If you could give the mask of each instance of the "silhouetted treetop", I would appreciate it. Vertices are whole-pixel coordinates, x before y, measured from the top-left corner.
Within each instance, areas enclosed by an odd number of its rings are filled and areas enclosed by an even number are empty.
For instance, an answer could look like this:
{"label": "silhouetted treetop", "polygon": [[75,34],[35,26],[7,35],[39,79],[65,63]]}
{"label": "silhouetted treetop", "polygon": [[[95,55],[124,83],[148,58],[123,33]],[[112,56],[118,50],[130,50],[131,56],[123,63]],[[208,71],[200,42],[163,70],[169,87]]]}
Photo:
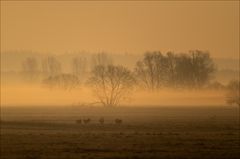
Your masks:
{"label": "silhouetted treetop", "polygon": [[160,88],[164,86],[177,87],[183,87],[198,88],[202,87],[208,83],[212,76],[215,70],[214,64],[208,52],[197,50],[189,51],[189,53],[175,54],[169,51],[165,56],[160,52],[148,52],[144,54],[144,58],[142,60],[138,61],[135,68],[135,72],[137,80],[139,85],[147,89],[155,90]]}
{"label": "silhouetted treetop", "polygon": [[126,96],[130,91],[134,84],[135,80],[131,72],[126,68],[122,66],[109,65],[105,66],[103,65],[99,65],[95,67],[94,67],[92,71],[91,77],[89,78],[88,82],[92,88],[95,96],[98,101],[105,106],[115,106],[119,104]]}

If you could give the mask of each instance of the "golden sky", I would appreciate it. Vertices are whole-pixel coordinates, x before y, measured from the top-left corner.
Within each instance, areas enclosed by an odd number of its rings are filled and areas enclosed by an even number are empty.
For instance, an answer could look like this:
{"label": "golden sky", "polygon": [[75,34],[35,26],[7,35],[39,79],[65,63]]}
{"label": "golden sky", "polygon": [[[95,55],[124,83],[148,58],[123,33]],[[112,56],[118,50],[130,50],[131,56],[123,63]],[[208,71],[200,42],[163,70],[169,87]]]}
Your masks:
{"label": "golden sky", "polygon": [[198,1],[192,2],[178,2],[174,1],[168,2],[164,1],[156,2],[150,2],[138,1],[140,2],[126,1],[119,2],[107,1],[97,2],[61,1],[43,2],[37,1],[33,2],[21,1],[18,2],[14,1],[11,2],[1,1],[1,51],[12,50],[29,50],[42,52],[61,53],[86,50],[91,52],[102,51],[117,53],[142,53],[148,50],[160,50],[164,52],[170,50],[177,52],[186,51],[190,49],[195,49],[208,50],[216,57],[223,57],[236,58],[239,54],[239,1],[226,2],[222,1],[218,2],[202,2]]}

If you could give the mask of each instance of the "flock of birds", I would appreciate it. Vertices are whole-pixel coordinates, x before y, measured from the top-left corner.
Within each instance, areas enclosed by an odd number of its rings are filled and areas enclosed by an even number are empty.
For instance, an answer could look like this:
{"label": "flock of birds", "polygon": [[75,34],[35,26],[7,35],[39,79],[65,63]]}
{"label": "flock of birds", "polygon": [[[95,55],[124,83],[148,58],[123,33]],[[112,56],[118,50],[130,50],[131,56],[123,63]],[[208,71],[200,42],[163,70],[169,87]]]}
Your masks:
{"label": "flock of birds", "polygon": [[[90,118],[85,118],[87,119],[80,119],[76,120],[77,125],[78,124],[83,124],[81,123],[85,124],[89,124],[91,121],[91,119]],[[122,124],[123,120],[122,122],[122,119],[117,119],[119,118],[115,119],[115,124],[119,124],[118,125]],[[102,117],[97,121],[101,124],[104,124],[105,123],[105,119]]]}

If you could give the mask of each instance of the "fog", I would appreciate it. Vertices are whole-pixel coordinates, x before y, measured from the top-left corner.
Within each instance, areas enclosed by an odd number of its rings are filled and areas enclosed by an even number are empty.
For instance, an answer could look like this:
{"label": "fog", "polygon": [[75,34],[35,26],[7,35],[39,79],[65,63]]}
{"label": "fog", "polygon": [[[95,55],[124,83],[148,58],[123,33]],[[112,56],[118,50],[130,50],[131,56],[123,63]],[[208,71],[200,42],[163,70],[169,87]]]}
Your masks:
{"label": "fog", "polygon": [[[58,106],[92,106],[95,100],[90,89],[85,87],[81,87],[70,91],[62,90],[52,90],[44,87],[40,85],[28,84],[30,85],[22,84],[15,84],[11,85],[2,85],[1,92],[2,99],[1,102],[2,106]],[[122,105],[135,106],[188,106],[186,105],[207,106],[211,105],[214,106],[225,105],[225,96],[224,91],[205,90],[169,90],[165,89],[157,92],[139,91],[133,91],[130,97],[123,102]],[[97,104],[93,106],[100,106]]]}
{"label": "fog", "polygon": [[[91,76],[91,72],[96,65],[104,63],[104,65],[110,64],[116,66],[120,65],[128,69],[123,74],[129,71],[136,73],[136,66],[137,62],[144,64],[144,53],[149,52],[160,51],[168,59],[167,53],[176,55],[187,63],[180,63],[180,75],[173,80],[174,73],[164,80],[168,85],[167,89],[161,86],[162,75],[156,78],[156,85],[153,81],[152,87],[155,91],[144,90],[138,87],[131,88],[131,93],[119,105],[203,105],[215,105],[224,104],[224,88],[231,80],[239,78],[239,26],[239,2],[120,2],[14,2],[1,1],[1,105],[16,105],[89,105],[96,102],[92,89],[85,84]],[[212,72],[203,77],[193,77],[196,79],[183,79],[186,77],[190,78],[195,75],[188,75],[192,66],[188,66],[190,60],[180,55],[189,51],[199,49],[210,54],[212,67],[205,72]],[[66,78],[78,84],[77,88],[69,90],[47,88],[43,83],[54,85],[53,80],[58,80],[62,80]],[[110,57],[107,61],[105,56],[96,58],[94,63],[93,56],[104,52]],[[204,85],[204,89],[190,89],[185,87],[193,87],[197,85]],[[145,79],[141,74],[141,66],[139,66],[138,79]],[[179,88],[179,83],[184,84],[185,89]],[[157,74],[169,71],[170,67]],[[160,68],[165,66],[164,59]],[[114,69],[121,70],[121,68],[114,67]]]}
{"label": "fog", "polygon": [[171,49],[180,52],[190,49],[197,49],[209,50],[216,57],[237,58],[239,51],[239,1],[204,2],[200,1],[195,2],[168,2],[164,1],[121,2],[110,1],[102,2],[71,1],[51,2],[44,1],[34,2],[28,1],[24,2],[12,1],[1,1],[1,50],[29,50],[38,51],[46,53],[52,52],[58,54],[74,51],[83,50],[94,52],[101,51],[107,51],[117,53],[129,53],[140,54],[145,51],[150,50],[161,50],[165,52]]}
{"label": "fog", "polygon": [[[1,54],[2,58],[1,64],[1,106],[32,106],[36,107],[43,106],[67,106],[71,107],[96,106],[102,106],[98,102],[91,88],[87,83],[89,76],[91,76],[91,70],[93,67],[93,60],[97,53],[89,53],[83,52],[64,54],[55,56],[53,53],[48,55],[44,54],[31,52],[19,52],[5,52]],[[157,90],[152,91],[136,86],[130,92],[118,106],[149,106],[147,107],[156,106],[213,106],[226,105],[226,92],[224,87],[233,79],[237,79],[239,71],[238,68],[238,60],[221,60],[213,58],[214,64],[216,65],[217,69],[210,81],[202,88],[171,88],[163,87]],[[84,67],[83,73],[80,69],[79,82],[73,89],[53,88],[46,86],[43,81],[49,76],[43,74],[42,70],[43,68],[42,62],[47,56],[52,56],[56,58],[61,65],[61,73],[68,74],[74,73],[72,66],[74,57],[80,57],[85,59],[85,61],[79,61],[83,63],[80,67]],[[144,54],[140,55],[124,54],[115,54],[103,53],[109,57],[112,64],[117,65],[122,65],[132,71],[134,71],[138,60],[144,57]],[[27,73],[24,64],[29,57],[36,59],[37,66],[36,70],[39,71],[35,74]],[[210,85],[217,81],[222,85],[218,86]],[[31,79],[29,75],[33,76]]]}
{"label": "fog", "polygon": [[239,1],[157,1],[93,0],[89,1],[75,0],[38,1],[22,0],[0,0],[0,115],[0,148],[1,159],[11,159],[15,158],[28,159],[114,159],[145,159],[149,158],[168,159],[184,158],[193,159],[199,158],[210,159],[217,158],[222,159],[239,158],[240,99],[239,30]]}

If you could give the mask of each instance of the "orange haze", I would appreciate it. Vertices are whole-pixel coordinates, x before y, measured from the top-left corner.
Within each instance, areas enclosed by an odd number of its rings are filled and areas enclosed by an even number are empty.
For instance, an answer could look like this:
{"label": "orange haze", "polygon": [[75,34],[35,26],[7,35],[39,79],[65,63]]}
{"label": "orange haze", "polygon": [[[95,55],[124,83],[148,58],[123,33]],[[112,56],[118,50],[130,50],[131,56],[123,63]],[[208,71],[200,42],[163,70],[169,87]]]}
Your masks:
{"label": "orange haze", "polygon": [[142,53],[148,50],[174,51],[179,52],[195,49],[207,50],[211,52],[213,57],[217,57],[238,58],[239,48],[239,1],[213,1],[209,2],[205,1],[182,2],[173,1],[169,2],[165,1],[154,2],[140,1],[136,2],[132,1],[124,1],[120,2],[108,1],[93,1],[89,2],[73,1],[53,1],[49,2],[43,1],[1,1],[1,51],[12,50],[30,50],[42,52],[63,53],[71,51],[78,51],[84,50],[92,52],[105,51],[115,53]]}

